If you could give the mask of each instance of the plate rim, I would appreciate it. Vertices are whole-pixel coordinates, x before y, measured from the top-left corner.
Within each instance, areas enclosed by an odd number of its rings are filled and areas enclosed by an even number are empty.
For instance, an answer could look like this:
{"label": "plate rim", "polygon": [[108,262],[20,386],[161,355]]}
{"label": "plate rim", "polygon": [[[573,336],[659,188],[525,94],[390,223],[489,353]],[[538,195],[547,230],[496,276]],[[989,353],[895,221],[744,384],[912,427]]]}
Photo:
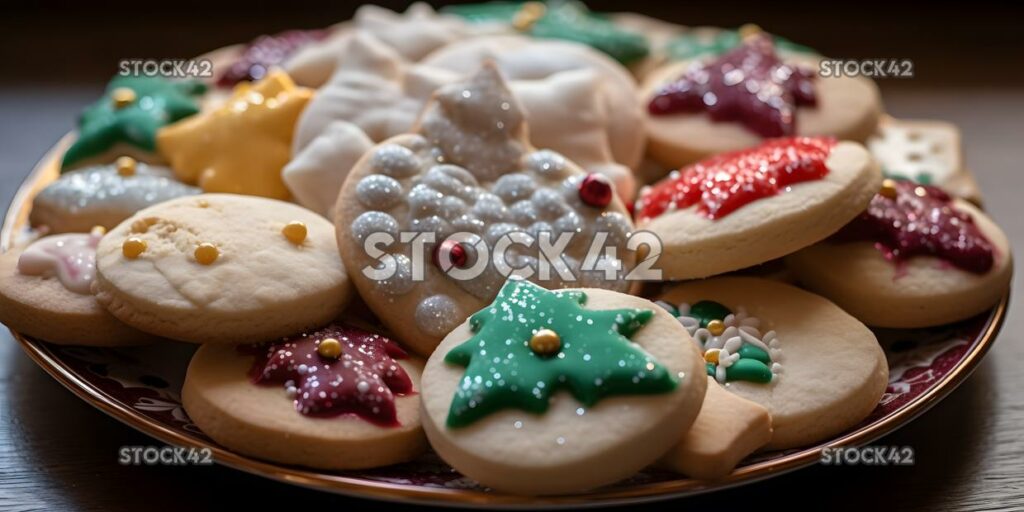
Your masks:
{"label": "plate rim", "polygon": [[[520,496],[467,489],[416,487],[270,463],[233,452],[216,444],[194,439],[154,422],[85,381],[53,355],[47,345],[11,330],[11,334],[31,360],[76,396],[125,425],[170,445],[210,450],[216,463],[254,475],[289,484],[358,498],[417,504],[467,507],[484,506],[491,508],[561,508],[577,506],[603,506],[664,500],[721,490],[762,480],[809,466],[816,462],[825,448],[865,445],[889,434],[914,420],[958,388],[975,370],[995,341],[1006,317],[1010,295],[1008,290],[986,318],[980,337],[957,364],[932,387],[890,415],[836,438],[774,459],[745,466],[720,480],[706,481],[687,479],[641,484],[623,489],[600,489],[580,494],[540,497]],[[60,150],[70,142],[74,132],[69,131],[37,163],[18,188],[6,212],[0,234],[0,251],[8,251],[30,204],[29,199],[45,173],[53,168]]]}

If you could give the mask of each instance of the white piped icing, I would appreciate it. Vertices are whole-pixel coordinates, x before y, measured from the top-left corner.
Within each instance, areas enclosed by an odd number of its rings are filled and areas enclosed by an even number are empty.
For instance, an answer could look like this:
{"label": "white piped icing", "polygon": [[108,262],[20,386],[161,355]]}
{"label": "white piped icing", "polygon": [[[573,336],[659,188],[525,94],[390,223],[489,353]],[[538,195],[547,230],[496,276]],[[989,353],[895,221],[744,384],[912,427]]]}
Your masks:
{"label": "white piped icing", "polygon": [[80,294],[89,294],[91,284],[95,276],[95,266],[96,248],[103,234],[103,230],[94,230],[89,234],[78,233],[47,236],[30,244],[20,256],[17,265],[18,272],[25,275],[42,276],[56,276],[65,288],[72,292]]}

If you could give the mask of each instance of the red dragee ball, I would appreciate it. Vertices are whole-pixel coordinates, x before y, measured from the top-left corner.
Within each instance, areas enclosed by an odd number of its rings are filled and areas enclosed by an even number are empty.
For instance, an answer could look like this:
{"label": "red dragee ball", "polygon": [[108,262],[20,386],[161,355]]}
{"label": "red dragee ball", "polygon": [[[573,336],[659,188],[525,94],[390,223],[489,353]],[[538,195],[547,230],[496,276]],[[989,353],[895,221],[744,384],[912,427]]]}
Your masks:
{"label": "red dragee ball", "polygon": [[590,173],[580,182],[579,189],[579,196],[583,203],[593,207],[603,208],[611,202],[613,195],[613,190],[610,181],[603,175],[596,173]]}
{"label": "red dragee ball", "polygon": [[466,266],[468,259],[468,255],[466,249],[462,243],[456,240],[446,240],[437,246],[434,255],[434,261],[437,266],[443,269],[448,265],[441,265],[446,260],[453,267],[462,268]]}

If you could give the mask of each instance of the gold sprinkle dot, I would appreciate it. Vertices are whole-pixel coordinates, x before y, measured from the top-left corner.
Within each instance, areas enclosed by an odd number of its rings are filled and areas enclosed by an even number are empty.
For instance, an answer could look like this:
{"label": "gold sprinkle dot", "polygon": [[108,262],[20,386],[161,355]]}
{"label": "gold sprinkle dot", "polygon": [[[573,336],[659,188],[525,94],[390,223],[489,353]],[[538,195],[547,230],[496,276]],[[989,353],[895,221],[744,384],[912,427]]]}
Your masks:
{"label": "gold sprinkle dot", "polygon": [[293,221],[286,224],[282,230],[282,234],[292,243],[296,245],[302,244],[306,238],[308,233],[306,225],[299,221]]}
{"label": "gold sprinkle dot", "polygon": [[532,336],[529,342],[529,346],[532,351],[538,355],[547,356],[553,355],[557,353],[561,350],[561,341],[560,337],[555,331],[548,329],[541,329]]}
{"label": "gold sprinkle dot", "polygon": [[720,353],[720,349],[712,348],[705,351],[704,356],[705,361],[709,363],[718,364],[719,360]]}
{"label": "gold sprinkle dot", "polygon": [[890,199],[895,199],[897,196],[896,182],[891,179],[884,179],[878,194]]}
{"label": "gold sprinkle dot", "polygon": [[135,91],[126,87],[115,88],[111,93],[114,109],[120,109],[125,108],[135,102],[137,98]]}
{"label": "gold sprinkle dot", "polygon": [[197,202],[197,206],[200,208],[207,208],[209,207],[209,203],[207,200],[203,199],[199,199]]}
{"label": "gold sprinkle dot", "polygon": [[751,23],[747,23],[740,27],[738,31],[741,39],[746,39],[750,37],[755,36],[759,34],[764,31],[758,25]]}
{"label": "gold sprinkle dot", "polygon": [[342,347],[340,341],[334,338],[325,338],[318,345],[317,350],[320,355],[326,358],[337,359],[342,354]]}
{"label": "gold sprinkle dot", "polygon": [[520,10],[515,14],[512,23],[514,29],[521,32],[529,31],[546,13],[546,4],[536,1],[530,1],[524,3]]}
{"label": "gold sprinkle dot", "polygon": [[106,234],[107,230],[104,226],[100,225],[95,225],[90,231],[91,234],[93,234],[101,236]]}
{"label": "gold sprinkle dot", "polygon": [[219,251],[217,247],[210,243],[201,243],[196,248],[194,252],[194,256],[197,262],[203,265],[209,265],[215,262],[219,256]]}
{"label": "gold sprinkle dot", "polygon": [[708,322],[707,327],[708,330],[712,335],[717,336],[721,335],[724,331],[726,326],[723,321],[719,320],[712,320]]}
{"label": "gold sprinkle dot", "polygon": [[117,159],[115,164],[118,174],[124,177],[129,177],[135,175],[137,166],[137,162],[134,158],[127,156],[122,156]]}
{"label": "gold sprinkle dot", "polygon": [[923,197],[927,196],[927,190],[923,187],[919,186],[917,187],[916,187],[914,191],[917,196],[919,197]]}
{"label": "gold sprinkle dot", "polygon": [[147,243],[139,237],[129,237],[122,243],[122,251],[124,256],[129,259],[137,259],[147,248]]}

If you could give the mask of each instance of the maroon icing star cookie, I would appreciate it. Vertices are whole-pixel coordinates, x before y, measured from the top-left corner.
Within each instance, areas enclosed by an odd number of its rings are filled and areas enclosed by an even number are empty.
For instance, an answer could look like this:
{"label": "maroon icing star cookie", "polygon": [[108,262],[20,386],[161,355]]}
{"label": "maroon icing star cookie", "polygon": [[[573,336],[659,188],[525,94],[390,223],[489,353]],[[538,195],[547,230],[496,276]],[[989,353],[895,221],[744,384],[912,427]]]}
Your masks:
{"label": "maroon icing star cookie", "polygon": [[390,338],[343,324],[333,324],[318,330],[269,343],[242,346],[204,345],[196,353],[189,367],[182,393],[183,404],[193,421],[210,437],[232,450],[275,462],[327,469],[347,469],[376,467],[410,460],[427,448],[420,421],[418,391],[423,362],[409,355]]}

